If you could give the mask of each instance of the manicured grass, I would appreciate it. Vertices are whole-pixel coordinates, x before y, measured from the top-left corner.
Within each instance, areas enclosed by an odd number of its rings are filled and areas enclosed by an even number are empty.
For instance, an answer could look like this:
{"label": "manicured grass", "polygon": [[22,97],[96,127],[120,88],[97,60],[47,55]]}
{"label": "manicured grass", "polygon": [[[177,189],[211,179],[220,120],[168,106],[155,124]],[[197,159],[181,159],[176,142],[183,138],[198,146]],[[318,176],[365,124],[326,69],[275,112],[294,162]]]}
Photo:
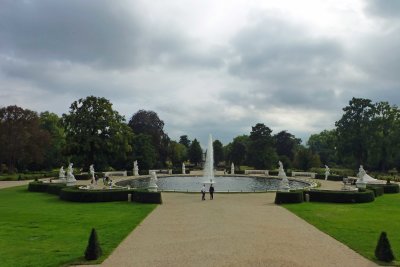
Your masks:
{"label": "manicured grass", "polygon": [[283,206],[319,229],[336,239],[345,244],[365,257],[377,262],[375,258],[374,253],[380,233],[386,231],[394,254],[397,259],[394,264],[400,267],[400,194],[386,194],[376,198],[374,202],[359,204],[343,204],[321,203],[312,202],[299,204],[287,204]]}
{"label": "manicured grass", "polygon": [[158,205],[151,204],[141,204],[126,202],[88,203],[79,203],[60,201],[57,196],[44,193],[27,192],[27,186],[22,186],[0,190],[0,266],[59,266],[71,263],[84,262],[84,253],[92,227],[96,228],[103,252],[103,256],[96,262],[102,262],[134,228]]}

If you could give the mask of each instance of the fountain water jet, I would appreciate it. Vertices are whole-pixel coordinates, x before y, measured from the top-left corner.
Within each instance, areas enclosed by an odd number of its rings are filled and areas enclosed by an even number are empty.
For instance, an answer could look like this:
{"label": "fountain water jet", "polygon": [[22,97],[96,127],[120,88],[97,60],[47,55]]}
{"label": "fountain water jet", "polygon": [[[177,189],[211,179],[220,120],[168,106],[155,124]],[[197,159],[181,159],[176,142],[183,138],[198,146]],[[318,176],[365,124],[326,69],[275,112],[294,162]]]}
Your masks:
{"label": "fountain water jet", "polygon": [[204,182],[205,183],[215,183],[214,178],[214,160],[213,145],[212,136],[210,133],[209,137],[206,155],[206,158],[203,172]]}

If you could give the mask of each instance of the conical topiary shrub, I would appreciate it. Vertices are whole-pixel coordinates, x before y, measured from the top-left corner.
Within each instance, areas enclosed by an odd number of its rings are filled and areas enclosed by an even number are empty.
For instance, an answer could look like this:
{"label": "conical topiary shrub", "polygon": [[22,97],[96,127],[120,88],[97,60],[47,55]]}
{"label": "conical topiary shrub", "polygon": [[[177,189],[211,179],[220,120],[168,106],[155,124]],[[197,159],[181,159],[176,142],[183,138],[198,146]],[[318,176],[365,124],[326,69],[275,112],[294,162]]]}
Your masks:
{"label": "conical topiary shrub", "polygon": [[85,259],[88,260],[95,260],[99,258],[101,256],[102,252],[98,239],[96,231],[93,227],[91,233],[88,243],[88,245],[85,252]]}
{"label": "conical topiary shrub", "polygon": [[394,260],[394,256],[388,239],[387,236],[386,232],[382,232],[379,238],[377,246],[375,250],[375,255],[377,259],[381,261],[390,262]]}

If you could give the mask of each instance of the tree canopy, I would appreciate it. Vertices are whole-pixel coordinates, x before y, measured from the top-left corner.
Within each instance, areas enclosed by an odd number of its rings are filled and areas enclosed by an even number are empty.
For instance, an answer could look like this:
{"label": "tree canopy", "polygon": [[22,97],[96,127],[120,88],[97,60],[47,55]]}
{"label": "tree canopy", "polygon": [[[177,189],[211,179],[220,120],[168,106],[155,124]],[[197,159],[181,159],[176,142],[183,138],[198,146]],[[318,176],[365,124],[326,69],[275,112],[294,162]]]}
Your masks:
{"label": "tree canopy", "polygon": [[97,168],[102,169],[106,167],[115,157],[120,158],[121,154],[124,155],[132,150],[130,143],[132,137],[132,133],[130,129],[124,122],[124,117],[120,115],[117,111],[113,110],[111,102],[105,98],[91,96],[74,101],[71,105],[69,114],[63,114],[62,118],[66,136],[66,154],[72,156],[73,160],[87,168],[93,163]]}

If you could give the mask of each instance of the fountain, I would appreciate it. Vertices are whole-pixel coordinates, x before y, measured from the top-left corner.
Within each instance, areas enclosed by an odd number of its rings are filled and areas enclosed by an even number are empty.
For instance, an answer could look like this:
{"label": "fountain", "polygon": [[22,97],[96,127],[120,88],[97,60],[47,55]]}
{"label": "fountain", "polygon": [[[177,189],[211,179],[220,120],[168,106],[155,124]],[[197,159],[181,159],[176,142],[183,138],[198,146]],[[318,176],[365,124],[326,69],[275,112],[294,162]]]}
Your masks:
{"label": "fountain", "polygon": [[137,160],[135,160],[133,166],[134,164],[133,171],[133,175],[135,176],[139,176],[139,170]]}
{"label": "fountain", "polygon": [[289,181],[283,168],[283,165],[281,161],[279,161],[279,168],[278,177],[282,179],[279,186],[279,191],[283,191],[288,192],[290,190]]}
{"label": "fountain", "polygon": [[215,183],[214,178],[214,160],[213,147],[213,143],[211,134],[210,133],[209,138],[208,145],[206,154],[206,158],[203,173],[204,183],[208,183],[212,184]]}
{"label": "fountain", "polygon": [[235,172],[234,164],[232,161],[231,168],[231,174],[233,175]]}
{"label": "fountain", "polygon": [[151,192],[157,192],[158,187],[156,183],[158,179],[157,178],[156,172],[154,171],[153,171],[149,174],[151,174],[151,177],[149,181],[148,190]]}

